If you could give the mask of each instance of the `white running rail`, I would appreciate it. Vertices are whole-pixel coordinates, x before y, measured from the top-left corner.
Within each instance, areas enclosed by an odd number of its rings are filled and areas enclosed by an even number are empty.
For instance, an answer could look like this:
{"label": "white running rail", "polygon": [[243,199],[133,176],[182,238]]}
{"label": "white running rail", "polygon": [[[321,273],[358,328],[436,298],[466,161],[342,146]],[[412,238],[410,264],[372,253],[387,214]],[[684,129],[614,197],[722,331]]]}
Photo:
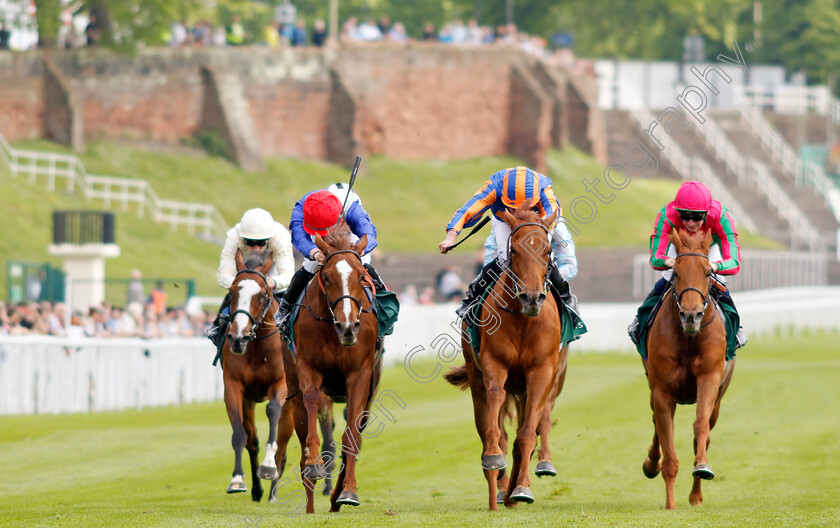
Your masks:
{"label": "white running rail", "polygon": [[[722,203],[738,218],[738,223],[753,233],[759,233],[756,223],[741,204],[728,190],[726,186],[714,173],[705,161],[699,157],[689,158],[669,134],[663,134],[662,137],[657,138],[664,146],[662,153],[683,180],[695,179],[705,184],[717,199]],[[629,111],[642,129],[647,130],[650,124],[656,119],[648,110],[641,108],[634,108]]]}
{"label": "white running rail", "polygon": [[736,93],[735,96],[736,106],[742,118],[749,126],[754,134],[759,138],[761,143],[794,179],[798,185],[806,184],[814,188],[825,201],[839,223],[840,221],[840,191],[828,177],[820,166],[810,161],[805,162],[798,157],[790,145],[764,117],[758,108],[750,104],[747,99]]}
{"label": "white running rail", "polygon": [[143,218],[147,212],[155,222],[170,224],[175,229],[185,226],[190,234],[201,234],[223,240],[228,229],[226,221],[213,205],[160,199],[149,184],[144,180],[88,174],[82,162],[77,156],[18,149],[13,148],[0,133],[0,158],[7,166],[13,176],[28,175],[33,184],[41,176],[45,176],[48,189],[53,192],[56,188],[56,179],[64,178],[68,193],[75,193],[77,185],[79,191],[87,200],[100,199],[108,209],[120,204],[123,210],[128,210],[130,204],[135,204],[137,214]]}

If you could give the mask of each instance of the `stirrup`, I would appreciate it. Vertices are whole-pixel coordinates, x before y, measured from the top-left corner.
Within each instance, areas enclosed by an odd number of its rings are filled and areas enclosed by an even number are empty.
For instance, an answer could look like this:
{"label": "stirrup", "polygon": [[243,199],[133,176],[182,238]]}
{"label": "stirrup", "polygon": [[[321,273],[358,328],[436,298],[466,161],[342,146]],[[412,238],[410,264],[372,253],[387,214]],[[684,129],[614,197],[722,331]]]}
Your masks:
{"label": "stirrup", "polygon": [[638,333],[640,324],[639,323],[638,317],[634,317],[634,319],[628,327],[627,329],[628,335],[633,343],[638,346],[639,344],[639,338]]}
{"label": "stirrup", "polygon": [[742,347],[747,343],[748,339],[743,330],[740,326],[739,328],[736,335],[736,349]]}

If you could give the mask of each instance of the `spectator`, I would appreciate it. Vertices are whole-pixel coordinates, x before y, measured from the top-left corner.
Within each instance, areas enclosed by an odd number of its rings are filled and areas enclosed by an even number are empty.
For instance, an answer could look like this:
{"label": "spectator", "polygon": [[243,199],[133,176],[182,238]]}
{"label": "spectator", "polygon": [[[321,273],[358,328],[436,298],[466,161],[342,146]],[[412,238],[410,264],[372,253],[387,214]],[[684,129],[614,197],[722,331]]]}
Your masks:
{"label": "spectator", "polygon": [[389,16],[382,16],[377,23],[377,27],[382,35],[387,35],[391,28],[391,22]]}
{"label": "spectator", "polygon": [[280,26],[277,21],[273,21],[264,27],[263,32],[263,44],[271,48],[276,48],[280,46]]}
{"label": "spectator", "polygon": [[466,33],[466,38],[465,43],[469,44],[478,45],[483,44],[483,30],[478,24],[477,19],[470,19],[467,26]]}
{"label": "spectator", "polygon": [[142,274],[140,270],[135,268],[131,272],[131,278],[127,285],[126,302],[126,307],[132,303],[143,303],[144,299],[146,298],[142,281]]}
{"label": "spectator", "polygon": [[427,41],[433,41],[437,40],[437,33],[433,24],[429,23],[426,23],[423,32],[422,36],[422,40]]}
{"label": "spectator", "polygon": [[179,47],[185,45],[187,42],[187,34],[186,23],[182,21],[176,21],[172,23],[170,33],[171,31],[171,36],[169,44],[172,47]]}
{"label": "spectator", "polygon": [[443,299],[448,301],[453,299],[460,300],[464,292],[464,285],[455,267],[448,267],[439,274],[437,285],[439,294]]}
{"label": "spectator", "polygon": [[155,288],[151,293],[149,298],[149,302],[152,306],[153,312],[157,315],[165,313],[168,297],[167,293],[163,289],[162,281],[157,281]]}
{"label": "spectator", "polygon": [[305,24],[303,19],[298,19],[293,29],[291,40],[291,45],[298,47],[306,46],[307,34]]}
{"label": "spectator", "polygon": [[87,41],[87,46],[93,46],[97,44],[100,38],[99,27],[97,23],[95,15],[91,14],[87,25],[85,29],[85,33]]}
{"label": "spectator", "polygon": [[352,42],[358,40],[357,32],[357,28],[358,22],[356,17],[350,17],[342,26],[340,37],[342,42]]}
{"label": "spectator", "polygon": [[244,44],[245,34],[245,30],[238,15],[234,15],[233,20],[227,31],[226,40],[229,45],[234,46],[238,46]]}
{"label": "spectator", "polygon": [[368,19],[357,27],[356,32],[356,40],[368,42],[373,41],[379,41],[383,40],[384,36],[377,26],[372,20]]}
{"label": "spectator", "polygon": [[313,30],[312,35],[312,43],[314,46],[321,47],[325,44],[328,35],[325,23],[323,19],[319,19],[315,21]]}
{"label": "spectator", "polygon": [[431,287],[425,287],[421,293],[418,297],[418,304],[423,305],[429,305],[434,304],[434,289]]}
{"label": "spectator", "polygon": [[396,42],[400,43],[407,42],[409,39],[404,26],[401,22],[396,22],[390,29],[387,34],[387,40],[392,42]]}
{"label": "spectator", "polygon": [[413,284],[409,284],[403,291],[399,296],[399,301],[401,306],[414,305],[418,304],[418,296],[416,286]]}
{"label": "spectator", "polygon": [[0,50],[10,50],[10,40],[11,32],[6,28],[5,23],[0,22]]}

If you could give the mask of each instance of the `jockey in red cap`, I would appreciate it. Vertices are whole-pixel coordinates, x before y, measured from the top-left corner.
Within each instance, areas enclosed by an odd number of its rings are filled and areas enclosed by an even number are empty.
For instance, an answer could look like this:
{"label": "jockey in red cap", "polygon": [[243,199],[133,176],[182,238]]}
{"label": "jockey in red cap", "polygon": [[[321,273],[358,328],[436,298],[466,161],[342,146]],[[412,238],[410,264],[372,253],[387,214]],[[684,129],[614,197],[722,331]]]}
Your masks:
{"label": "jockey in red cap", "polygon": [[[709,259],[717,280],[725,286],[725,282],[722,276],[737,274],[740,269],[740,252],[737,230],[728,210],[717,201],[712,199],[710,191],[703,183],[695,181],[687,181],[680,186],[674,200],[661,209],[657,217],[650,247],[650,262],[653,268],[664,271],[640,309],[635,319],[628,328],[628,333],[635,344],[639,345],[640,318],[649,315],[649,311],[642,314],[643,309],[654,304],[653,299],[658,299],[665,290],[671,278],[676,255],[669,241],[671,230],[678,228],[693,232],[712,231],[713,241],[709,254]],[[722,301],[731,303],[731,298],[727,287]],[[743,345],[747,340],[739,330],[738,339],[739,345]]]}
{"label": "jockey in red cap", "polygon": [[[321,264],[325,261],[325,257],[314,243],[314,235],[326,236],[342,221],[342,199],[347,193],[341,189],[312,191],[303,196],[294,207],[289,225],[293,245],[305,258],[302,267],[294,274],[284,296],[281,300],[276,319],[280,325],[291,312],[291,308],[303,291],[305,286],[318,270]],[[378,245],[376,229],[367,212],[363,209],[359,200],[348,200],[343,218],[350,229],[355,241],[367,234],[367,242],[362,261],[374,281],[377,290],[386,290],[385,286],[370,262],[370,252]]]}

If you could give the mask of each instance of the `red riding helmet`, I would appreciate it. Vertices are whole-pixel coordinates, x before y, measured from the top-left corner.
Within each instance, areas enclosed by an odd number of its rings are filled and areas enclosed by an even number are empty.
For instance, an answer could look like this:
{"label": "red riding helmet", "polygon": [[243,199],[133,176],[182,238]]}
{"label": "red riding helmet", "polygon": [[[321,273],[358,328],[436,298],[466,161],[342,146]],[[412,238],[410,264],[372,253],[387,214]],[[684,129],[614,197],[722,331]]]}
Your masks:
{"label": "red riding helmet", "polygon": [[683,183],[680,187],[674,200],[674,206],[676,210],[697,211],[708,212],[711,206],[711,194],[708,188],[702,183],[695,181],[689,181]]}
{"label": "red riding helmet", "polygon": [[341,211],[342,205],[338,198],[332,192],[325,190],[311,193],[306,199],[303,206],[303,225],[304,229],[308,234],[326,236],[328,233],[338,222]]}

